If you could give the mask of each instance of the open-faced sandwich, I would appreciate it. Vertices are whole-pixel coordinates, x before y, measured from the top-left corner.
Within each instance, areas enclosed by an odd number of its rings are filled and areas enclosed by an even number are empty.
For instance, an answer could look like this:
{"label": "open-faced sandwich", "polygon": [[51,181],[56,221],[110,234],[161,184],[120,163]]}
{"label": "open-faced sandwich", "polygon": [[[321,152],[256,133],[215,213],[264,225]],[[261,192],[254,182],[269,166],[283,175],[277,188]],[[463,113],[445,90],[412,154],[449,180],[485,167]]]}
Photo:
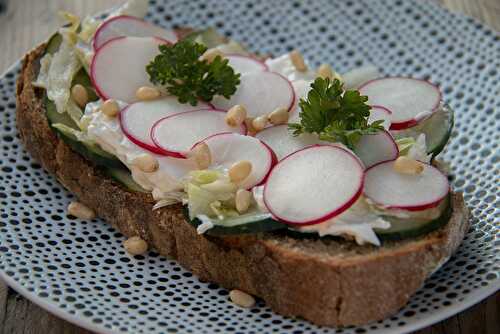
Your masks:
{"label": "open-faced sandwich", "polygon": [[325,64],[313,70],[296,50],[277,57],[261,57],[211,30],[180,29],[168,30],[143,21],[141,2],[130,2],[103,20],[63,14],[68,23],[47,41],[26,56],[17,87],[17,124],[21,139],[33,156],[80,200],[69,205],[69,213],[80,218],[101,217],[129,238],[123,245],[133,255],[153,249],[166,256],[172,257],[203,280],[213,281],[231,290],[231,299],[241,306],[251,306],[256,295],[281,315],[300,316],[317,324],[341,326],[367,323],[387,317],[402,308],[425,280],[455,252],[467,229],[467,212],[461,195],[451,191],[445,168],[434,159],[447,143],[453,124],[453,112],[443,101],[438,87],[424,80],[401,77],[381,77],[376,67],[368,66],[341,75]]}

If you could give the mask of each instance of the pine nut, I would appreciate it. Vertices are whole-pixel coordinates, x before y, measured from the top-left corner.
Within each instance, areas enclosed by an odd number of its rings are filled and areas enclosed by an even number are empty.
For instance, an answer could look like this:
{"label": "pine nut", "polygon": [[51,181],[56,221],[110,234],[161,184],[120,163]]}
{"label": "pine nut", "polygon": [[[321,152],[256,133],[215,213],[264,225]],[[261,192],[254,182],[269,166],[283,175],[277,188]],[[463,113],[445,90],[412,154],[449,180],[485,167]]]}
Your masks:
{"label": "pine nut", "polygon": [[252,166],[251,162],[244,160],[236,163],[231,166],[228,172],[231,182],[237,183],[242,181],[247,178],[250,174],[252,170]]}
{"label": "pine nut", "polygon": [[244,106],[240,105],[236,105],[231,108],[228,111],[226,115],[225,120],[227,124],[228,125],[232,127],[237,127],[241,125],[245,120],[246,118],[247,112]]}
{"label": "pine nut", "polygon": [[332,67],[328,64],[323,64],[318,67],[317,72],[318,77],[332,79],[333,77],[334,76]]}
{"label": "pine nut", "polygon": [[253,126],[253,122],[254,118],[247,117],[244,122],[246,126],[247,130],[247,135],[252,136],[254,136],[257,132],[256,130]]}
{"label": "pine nut", "polygon": [[402,174],[413,175],[417,175],[423,172],[424,168],[424,165],[420,162],[416,160],[409,158],[405,156],[399,156],[395,161],[393,167],[395,171]]}
{"label": "pine nut", "polygon": [[253,196],[252,192],[249,191],[244,189],[240,189],[236,192],[235,199],[235,203],[236,209],[239,213],[243,213],[247,211],[250,206]]}
{"label": "pine nut", "polygon": [[136,92],[136,96],[138,100],[144,101],[153,100],[159,98],[161,94],[159,90],[154,87],[150,87],[144,86],[139,88]]}
{"label": "pine nut", "polygon": [[254,306],[255,304],[255,298],[249,294],[240,290],[231,290],[229,294],[230,300],[235,304],[242,307],[246,308],[250,308]]}
{"label": "pine nut", "polygon": [[207,169],[211,164],[212,157],[211,156],[211,152],[209,146],[204,142],[198,144],[192,149],[190,153],[190,157],[192,157],[198,168],[201,170]]}
{"label": "pine nut", "polygon": [[206,60],[209,63],[213,62],[217,56],[221,56],[219,57],[224,58],[224,54],[219,50],[215,48],[211,48],[211,49],[206,50],[204,54],[201,57],[202,60]]}
{"label": "pine nut", "polygon": [[145,240],[137,236],[133,236],[123,242],[123,245],[126,252],[132,255],[141,255],[147,252],[148,248],[148,245]]}
{"label": "pine nut", "polygon": [[268,120],[267,116],[261,116],[254,118],[252,122],[252,125],[255,131],[258,132],[262,130],[266,127]]}
{"label": "pine nut", "polygon": [[132,164],[136,166],[142,171],[146,173],[151,173],[157,171],[159,167],[159,163],[157,159],[153,156],[152,155],[147,153],[143,153],[132,160]]}
{"label": "pine nut", "polygon": [[83,85],[79,84],[77,84],[72,87],[71,91],[71,95],[73,99],[79,107],[83,108],[88,102],[89,97],[86,89]]}
{"label": "pine nut", "polygon": [[272,112],[268,115],[268,119],[271,124],[276,125],[285,124],[288,122],[289,116],[288,110],[285,108],[277,108]]}
{"label": "pine nut", "polygon": [[71,202],[68,206],[68,214],[69,214],[78,218],[83,219],[88,219],[86,220],[94,219],[96,216],[95,212],[90,208],[83,204],[79,202]]}
{"label": "pine nut", "polygon": [[290,58],[292,63],[296,70],[300,72],[304,72],[308,70],[308,69],[307,65],[306,65],[303,57],[299,51],[297,50],[293,50],[295,51],[290,52]]}
{"label": "pine nut", "polygon": [[100,109],[106,116],[111,117],[115,117],[119,112],[120,111],[118,103],[114,100],[112,99],[108,99],[110,100],[106,100],[102,105]]}

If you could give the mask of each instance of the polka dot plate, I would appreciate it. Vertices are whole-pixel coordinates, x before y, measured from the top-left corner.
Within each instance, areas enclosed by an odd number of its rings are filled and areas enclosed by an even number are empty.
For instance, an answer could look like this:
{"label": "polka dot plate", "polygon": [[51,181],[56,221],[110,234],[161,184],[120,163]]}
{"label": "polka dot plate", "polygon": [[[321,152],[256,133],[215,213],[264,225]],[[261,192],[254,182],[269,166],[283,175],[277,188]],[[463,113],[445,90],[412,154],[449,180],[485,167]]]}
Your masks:
{"label": "polka dot plate", "polygon": [[152,1],[147,19],[164,26],[214,27],[256,51],[278,55],[295,48],[301,50],[314,66],[327,61],[341,72],[369,63],[375,64],[387,75],[409,75],[430,80],[441,87],[445,99],[456,111],[456,127],[442,158],[450,162],[454,190],[463,191],[472,214],[471,227],[457,254],[428,280],[404,309],[390,318],[364,326],[335,329],[316,326],[304,320],[285,318],[274,313],[261,302],[251,309],[241,309],[228,302],[228,291],[216,285],[200,281],[173,261],[151,252],[146,256],[128,257],[121,248],[121,234],[100,220],[80,221],[66,216],[66,206],[73,198],[54,178],[46,173],[23,149],[15,128],[15,83],[20,67],[16,64],[0,80],[0,268],[2,278],[11,286],[28,298],[61,317],[97,332],[108,333],[256,333],[269,332],[292,333],[310,332],[327,333],[397,333],[411,331],[431,324],[459,312],[498,290],[500,286],[499,231],[498,145],[500,141],[500,36],[470,18],[450,13],[428,1],[375,0],[339,1],[235,1]]}

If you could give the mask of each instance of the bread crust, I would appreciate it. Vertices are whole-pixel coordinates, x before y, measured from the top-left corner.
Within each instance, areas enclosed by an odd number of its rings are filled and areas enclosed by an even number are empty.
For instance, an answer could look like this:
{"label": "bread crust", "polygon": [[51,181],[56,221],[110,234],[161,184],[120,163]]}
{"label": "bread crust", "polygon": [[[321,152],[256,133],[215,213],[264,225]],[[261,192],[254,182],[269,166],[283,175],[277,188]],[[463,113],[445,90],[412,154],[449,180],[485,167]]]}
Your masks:
{"label": "bread crust", "polygon": [[281,233],[223,237],[200,236],[192,226],[184,220],[180,204],[153,211],[154,201],[149,194],[130,192],[104,175],[101,171],[68,147],[50,128],[46,118],[42,99],[43,93],[32,85],[38,72],[40,58],[44,51],[44,44],[26,55],[17,85],[17,125],[20,137],[26,148],[43,167],[53,175],[82,202],[95,210],[97,214],[126,236],[139,236],[145,240],[162,255],[177,259],[179,263],[203,280],[215,282],[228,289],[237,288],[262,298],[276,312],[286,316],[299,316],[319,325],[337,326],[358,325],[382,319],[398,311],[423,284],[425,279],[457,249],[468,228],[468,213],[461,194],[452,194],[453,213],[449,223],[440,229],[425,236],[407,241],[389,242],[382,247],[358,246],[353,243],[329,239],[296,239]]}

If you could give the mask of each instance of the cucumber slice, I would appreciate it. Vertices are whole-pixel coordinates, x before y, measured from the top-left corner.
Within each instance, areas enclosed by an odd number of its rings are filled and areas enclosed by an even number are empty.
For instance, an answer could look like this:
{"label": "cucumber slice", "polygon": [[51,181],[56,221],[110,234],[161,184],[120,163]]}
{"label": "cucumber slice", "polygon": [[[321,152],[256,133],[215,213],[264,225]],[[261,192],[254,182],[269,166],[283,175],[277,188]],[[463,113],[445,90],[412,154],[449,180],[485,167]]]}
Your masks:
{"label": "cucumber slice", "polygon": [[55,33],[57,34],[52,35],[48,41],[46,47],[45,52],[50,54],[52,55],[56,52],[57,52],[62,42],[62,37],[59,33]]}
{"label": "cucumber slice", "polygon": [[77,152],[88,160],[94,162],[96,165],[113,168],[126,168],[121,161],[111,154],[101,149],[97,144],[82,142],[70,131],[66,131],[60,128],[54,128],[52,125],[59,123],[65,125],[71,129],[79,130],[77,126],[67,113],[62,114],[57,111],[54,103],[46,97],[44,98],[45,103],[46,113],[49,123],[54,131],[58,134],[61,139],[70,146],[73,150]]}
{"label": "cucumber slice", "polygon": [[423,133],[426,137],[427,153],[432,155],[434,157],[440,153],[447,143],[451,134],[454,123],[454,114],[452,109],[446,104],[442,104],[436,112],[432,116],[416,126],[406,130],[396,131],[391,131],[396,139],[410,137],[417,138],[419,134]]}
{"label": "cucumber slice", "polygon": [[[249,213],[236,217],[223,220],[216,220],[217,225],[207,231],[205,234],[212,236],[237,235],[241,234],[258,233],[273,231],[281,229],[286,229],[287,225],[276,221],[272,219],[270,214],[253,211]],[[189,219],[189,213],[187,207],[184,205],[183,213],[186,220],[195,227],[197,227],[201,224],[200,220],[196,218],[192,220]]]}
{"label": "cucumber slice", "polygon": [[104,173],[123,185],[129,190],[133,192],[138,192],[149,193],[147,191],[134,181],[129,170],[120,168],[105,168]]}
{"label": "cucumber slice", "polygon": [[391,223],[391,227],[388,229],[374,229],[378,237],[383,240],[400,240],[408,238],[413,238],[424,235],[441,227],[448,223],[452,213],[452,209],[449,195],[445,200],[445,208],[441,215],[437,218],[432,220],[424,219],[417,219],[413,218],[407,219],[403,219],[391,217],[383,217]]}
{"label": "cucumber slice", "polygon": [[422,132],[426,134],[426,142],[428,149],[428,153],[433,155],[433,157],[440,153],[444,148],[448,141],[452,131],[454,123],[454,114],[452,109],[447,105],[443,104],[439,110],[431,117],[422,124]]}

